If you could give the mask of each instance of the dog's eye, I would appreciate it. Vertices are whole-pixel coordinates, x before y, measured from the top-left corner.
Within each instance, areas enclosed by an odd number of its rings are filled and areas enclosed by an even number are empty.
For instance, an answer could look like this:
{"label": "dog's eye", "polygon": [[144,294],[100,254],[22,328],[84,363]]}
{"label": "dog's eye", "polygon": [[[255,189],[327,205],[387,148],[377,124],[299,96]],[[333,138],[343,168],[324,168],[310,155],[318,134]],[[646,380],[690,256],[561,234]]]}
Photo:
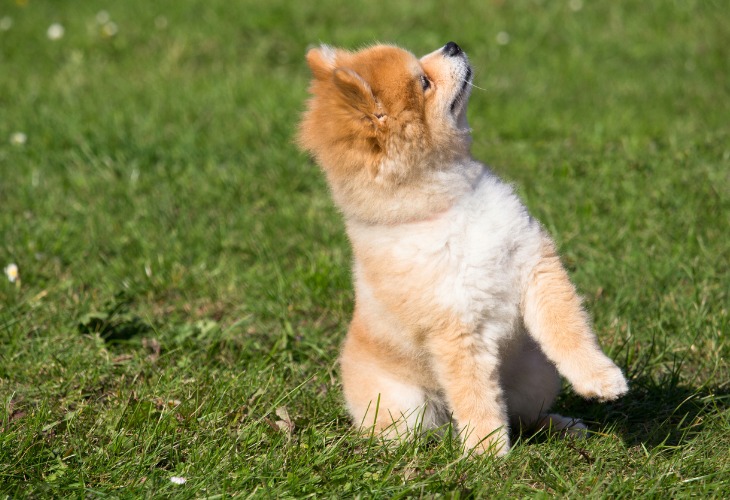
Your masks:
{"label": "dog's eye", "polygon": [[431,84],[430,80],[424,75],[423,74],[420,78],[421,84],[424,91],[428,90],[430,88]]}

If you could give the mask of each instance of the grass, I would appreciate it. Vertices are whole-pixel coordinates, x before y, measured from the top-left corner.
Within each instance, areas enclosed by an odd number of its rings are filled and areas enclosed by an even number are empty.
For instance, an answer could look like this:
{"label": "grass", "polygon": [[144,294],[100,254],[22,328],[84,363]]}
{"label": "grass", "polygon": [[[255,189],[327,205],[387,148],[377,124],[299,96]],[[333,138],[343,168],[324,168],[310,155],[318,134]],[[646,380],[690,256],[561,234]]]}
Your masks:
{"label": "grass", "polygon": [[[436,1],[208,2],[58,2],[27,0],[0,6],[0,267],[17,263],[21,280],[12,283],[0,275],[0,497],[412,497],[726,497],[730,488],[729,290],[730,286],[730,39],[723,2]],[[352,307],[348,243],[321,174],[291,143],[310,77],[303,59],[306,45],[322,41],[351,48],[382,39],[425,54],[453,38],[468,51],[477,71],[469,118],[475,132],[474,153],[515,185],[530,208],[554,236],[592,315],[603,346],[631,377],[631,393],[611,405],[585,402],[566,390],[555,410],[590,421],[590,439],[568,442],[551,435],[523,436],[506,459],[463,458],[457,440],[423,437],[390,447],[352,432],[341,401],[336,358]],[[52,22],[64,25],[64,37],[51,41],[45,34]],[[188,479],[183,486],[169,481],[174,475]]]}

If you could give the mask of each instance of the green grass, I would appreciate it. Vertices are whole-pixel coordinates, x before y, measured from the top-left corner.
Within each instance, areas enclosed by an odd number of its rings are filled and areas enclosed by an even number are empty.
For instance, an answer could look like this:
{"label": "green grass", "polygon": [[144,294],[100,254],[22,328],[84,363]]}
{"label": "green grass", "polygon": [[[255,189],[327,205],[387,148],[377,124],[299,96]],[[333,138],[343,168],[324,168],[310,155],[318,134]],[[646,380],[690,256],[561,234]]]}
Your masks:
{"label": "green grass", "polygon": [[[0,266],[17,263],[22,280],[13,284],[0,274],[0,497],[216,497],[411,497],[727,497],[730,486],[730,319],[730,65],[726,2],[718,1],[466,1],[176,2],[57,2],[4,2],[0,9]],[[523,436],[507,458],[463,458],[457,441],[424,437],[391,448],[352,433],[342,403],[335,358],[352,309],[349,246],[319,170],[292,145],[309,78],[303,57],[307,45],[321,41],[352,48],[378,40],[398,43],[423,54],[453,39],[467,50],[477,71],[469,117],[475,134],[474,154],[515,185],[530,208],[554,236],[592,315],[603,346],[631,377],[631,393],[611,405],[585,402],[566,390],[555,410],[589,420],[593,434],[585,441],[571,442],[549,435]],[[48,40],[45,30],[56,21],[66,28],[61,40]],[[97,23],[100,10],[107,10],[117,34]],[[16,131],[27,135],[24,145],[10,141]],[[506,46],[496,42],[499,32],[510,35]],[[172,484],[172,476],[186,477],[186,485]]]}

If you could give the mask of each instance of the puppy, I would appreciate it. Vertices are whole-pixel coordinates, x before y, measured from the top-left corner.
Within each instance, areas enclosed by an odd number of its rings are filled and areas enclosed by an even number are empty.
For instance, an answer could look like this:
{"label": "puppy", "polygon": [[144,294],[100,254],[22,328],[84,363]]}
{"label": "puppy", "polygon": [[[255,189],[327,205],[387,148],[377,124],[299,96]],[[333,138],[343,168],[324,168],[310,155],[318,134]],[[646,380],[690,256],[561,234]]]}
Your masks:
{"label": "puppy", "polygon": [[312,73],[311,96],[299,130],[298,143],[315,157],[327,177],[334,200],[343,214],[354,255],[355,309],[340,357],[344,397],[355,424],[389,438],[454,422],[468,451],[504,454],[510,449],[509,428],[551,427],[576,432],[586,428],[578,421],[547,412],[559,393],[561,373],[582,397],[612,400],[627,392],[627,383],[620,369],[601,351],[577,293],[559,259],[555,245],[540,223],[531,217],[510,186],[470,155],[470,131],[465,117],[473,72],[466,56],[453,41],[420,59],[396,46],[378,45],[353,53],[324,45],[310,50],[306,58]]}

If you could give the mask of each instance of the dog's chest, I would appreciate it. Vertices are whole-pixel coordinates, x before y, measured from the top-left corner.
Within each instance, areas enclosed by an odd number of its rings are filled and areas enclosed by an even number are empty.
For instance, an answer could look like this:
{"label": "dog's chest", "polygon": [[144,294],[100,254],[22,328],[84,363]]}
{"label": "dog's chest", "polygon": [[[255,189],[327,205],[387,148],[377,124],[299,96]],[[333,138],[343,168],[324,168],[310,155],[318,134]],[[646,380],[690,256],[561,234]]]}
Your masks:
{"label": "dog's chest", "polygon": [[530,252],[526,252],[534,239],[526,213],[513,196],[502,199],[494,197],[466,200],[447,212],[431,220],[394,227],[351,227],[350,231],[360,276],[356,279],[365,279],[378,298],[386,303],[404,304],[418,313],[425,314],[433,310],[440,310],[455,314],[464,322],[477,322],[486,316],[494,318],[501,317],[506,320],[517,314],[521,291],[521,279]]}

